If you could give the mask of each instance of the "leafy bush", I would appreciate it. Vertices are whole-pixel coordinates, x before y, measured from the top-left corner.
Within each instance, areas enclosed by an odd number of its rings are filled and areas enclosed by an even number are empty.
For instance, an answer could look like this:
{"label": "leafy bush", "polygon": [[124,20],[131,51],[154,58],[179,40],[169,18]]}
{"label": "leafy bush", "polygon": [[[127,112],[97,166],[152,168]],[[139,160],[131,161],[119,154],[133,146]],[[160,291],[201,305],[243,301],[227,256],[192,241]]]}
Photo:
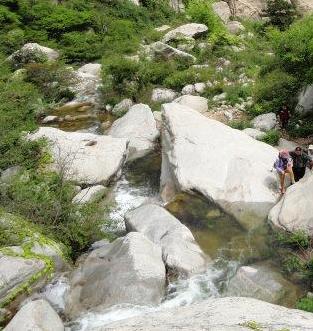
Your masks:
{"label": "leafy bush", "polygon": [[283,30],[290,26],[295,19],[297,18],[297,14],[295,6],[291,3],[285,0],[268,0],[267,3],[267,8],[265,11],[265,16],[269,18],[269,23],[273,25],[278,27],[279,29]]}
{"label": "leafy bush", "polygon": [[305,231],[300,231],[300,230],[293,233],[280,232],[276,234],[276,239],[280,244],[285,245],[289,247],[298,249],[301,248],[305,249],[309,247],[310,241],[310,239],[308,235]]}
{"label": "leafy bush", "polygon": [[244,86],[241,84],[237,84],[239,85],[235,85],[225,86],[224,90],[227,94],[227,98],[226,99],[230,105],[231,104],[233,107],[236,103],[240,103],[241,101],[246,99],[252,95],[252,91],[251,86]]}
{"label": "leafy bush", "polygon": [[1,156],[0,161],[0,169],[5,169],[10,166],[19,164],[24,165],[27,167],[32,167],[36,165],[41,154],[40,147],[38,143],[25,140],[21,138],[21,133],[34,130],[37,126],[36,121],[36,106],[40,95],[35,87],[31,84],[18,81],[4,82],[0,80],[0,87],[1,91],[0,96],[0,152]]}
{"label": "leafy bush", "polygon": [[313,298],[302,298],[297,302],[296,307],[298,309],[310,312],[313,312]]}
{"label": "leafy bush", "polygon": [[71,92],[70,87],[75,81],[75,76],[72,70],[59,63],[48,63],[46,64],[30,64],[26,66],[26,81],[32,83],[37,86],[37,87],[44,96],[48,102],[57,102],[63,99],[71,99],[75,95]]}
{"label": "leafy bush", "polygon": [[101,218],[101,213],[96,204],[85,204],[81,206],[71,202],[75,194],[74,187],[60,175],[53,173],[46,173],[44,174],[36,173],[32,170],[24,173],[13,180],[10,185],[0,196],[1,203],[8,211],[20,214],[40,226],[43,232],[62,242],[73,249],[74,254],[78,254],[87,248],[90,244],[101,236],[100,223],[104,221]]}
{"label": "leafy bush", "polygon": [[313,82],[313,54],[312,50],[313,40],[313,16],[311,15],[291,25],[289,29],[281,33],[277,31],[272,31],[269,36],[272,40],[275,53],[279,61],[279,66],[284,69],[287,73],[292,75],[298,79],[303,84]]}
{"label": "leafy bush", "polygon": [[230,122],[229,126],[235,129],[242,130],[246,129],[247,128],[251,128],[251,124],[250,121],[246,120],[235,120],[231,122]]}
{"label": "leafy bush", "polygon": [[296,102],[296,97],[299,86],[299,81],[293,76],[279,69],[276,69],[271,72],[266,74],[262,77],[259,78],[254,87],[254,91],[253,92],[255,101],[260,104],[264,112],[275,112],[279,110],[283,105],[287,103],[292,107]]}
{"label": "leafy bush", "polygon": [[237,38],[234,36],[229,34],[226,29],[223,23],[220,19],[214,12],[212,6],[213,0],[192,0],[188,2],[186,13],[190,16],[192,20],[198,23],[202,23],[208,26],[209,37],[209,41],[214,45],[225,45],[232,44],[236,43]]}
{"label": "leafy bush", "polygon": [[273,146],[277,146],[278,144],[279,138],[280,140],[280,135],[278,131],[276,130],[271,130],[267,132],[266,133],[264,137],[262,137],[261,141],[271,145]]}

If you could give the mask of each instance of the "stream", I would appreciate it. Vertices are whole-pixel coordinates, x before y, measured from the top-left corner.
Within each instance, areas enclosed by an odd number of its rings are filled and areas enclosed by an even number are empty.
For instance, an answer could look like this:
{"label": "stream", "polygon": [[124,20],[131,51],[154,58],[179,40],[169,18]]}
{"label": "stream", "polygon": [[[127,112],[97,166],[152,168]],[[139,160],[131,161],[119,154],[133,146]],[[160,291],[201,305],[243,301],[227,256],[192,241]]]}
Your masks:
{"label": "stream", "polygon": [[[188,305],[212,297],[223,296],[223,292],[229,280],[235,273],[239,266],[246,264],[267,260],[274,264],[273,253],[269,245],[269,233],[266,227],[253,232],[248,232],[239,226],[237,222],[214,206],[200,197],[192,196],[185,194],[179,194],[175,200],[165,207],[191,230],[196,240],[204,252],[208,254],[214,261],[205,273],[194,276],[186,280],[179,279],[169,284],[166,295],[161,304],[157,307],[126,305],[117,305],[108,309],[90,312],[83,315],[77,320],[71,324],[71,331],[85,331],[108,324],[112,322],[148,313],[179,306]],[[161,161],[159,153],[154,153],[142,159],[134,162],[126,166],[121,177],[110,189],[109,197],[115,201],[109,215],[111,220],[110,230],[122,236],[125,232],[123,217],[126,212],[139,206],[144,203],[149,202],[161,203],[158,193]],[[281,304],[291,308],[299,296],[285,299]],[[301,296],[301,289],[295,284],[296,293]]]}

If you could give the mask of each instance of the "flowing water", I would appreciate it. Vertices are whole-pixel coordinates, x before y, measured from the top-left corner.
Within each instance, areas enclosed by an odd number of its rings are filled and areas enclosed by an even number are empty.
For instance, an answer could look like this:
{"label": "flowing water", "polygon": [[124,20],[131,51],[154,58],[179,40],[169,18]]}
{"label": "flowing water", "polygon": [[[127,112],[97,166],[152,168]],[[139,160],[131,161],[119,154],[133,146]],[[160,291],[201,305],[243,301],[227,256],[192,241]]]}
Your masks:
{"label": "flowing water", "polygon": [[[185,194],[179,194],[175,201],[165,207],[191,230],[196,240],[201,247],[214,261],[206,273],[194,276],[186,280],[179,279],[169,284],[166,295],[162,303],[157,307],[126,305],[118,305],[108,309],[95,311],[85,314],[72,324],[72,330],[86,331],[116,321],[169,308],[191,304],[212,297],[218,297],[223,295],[223,290],[240,265],[271,259],[273,254],[268,241],[268,231],[265,227],[252,232],[247,232],[242,228],[230,217],[221,211],[214,205],[209,203],[200,197],[192,196]],[[159,189],[160,167],[160,156],[156,153],[128,165],[121,177],[111,189],[111,198],[114,202],[110,215],[112,222],[111,230],[123,234],[125,230],[124,226],[123,217],[127,211],[137,207],[145,202],[156,202],[161,203],[158,195]],[[292,306],[298,297],[294,297],[282,303],[287,306]]]}

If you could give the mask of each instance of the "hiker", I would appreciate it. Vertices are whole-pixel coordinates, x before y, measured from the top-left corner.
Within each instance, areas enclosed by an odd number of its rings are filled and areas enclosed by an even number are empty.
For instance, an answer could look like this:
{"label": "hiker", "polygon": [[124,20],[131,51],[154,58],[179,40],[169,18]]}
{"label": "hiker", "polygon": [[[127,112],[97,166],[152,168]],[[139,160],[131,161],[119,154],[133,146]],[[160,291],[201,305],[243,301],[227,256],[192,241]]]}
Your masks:
{"label": "hiker", "polygon": [[293,169],[292,171],[293,162],[288,151],[286,150],[281,150],[279,153],[278,159],[274,162],[274,167],[278,173],[280,178],[280,186],[281,184],[280,190],[281,194],[284,194],[286,190],[285,189],[285,178],[287,174],[289,174],[291,179],[292,185],[295,181],[294,178]]}
{"label": "hiker", "polygon": [[290,117],[290,113],[286,105],[284,105],[281,110],[280,110],[278,114],[280,122],[281,127],[282,129],[286,129],[288,125]]}
{"label": "hiker", "polygon": [[301,147],[300,148],[299,146],[295,148],[295,150],[290,152],[290,156],[292,157],[293,163],[293,170],[295,181],[297,182],[302,178],[304,177],[306,169],[308,166],[311,170],[313,166],[313,162],[310,156],[303,151]]}

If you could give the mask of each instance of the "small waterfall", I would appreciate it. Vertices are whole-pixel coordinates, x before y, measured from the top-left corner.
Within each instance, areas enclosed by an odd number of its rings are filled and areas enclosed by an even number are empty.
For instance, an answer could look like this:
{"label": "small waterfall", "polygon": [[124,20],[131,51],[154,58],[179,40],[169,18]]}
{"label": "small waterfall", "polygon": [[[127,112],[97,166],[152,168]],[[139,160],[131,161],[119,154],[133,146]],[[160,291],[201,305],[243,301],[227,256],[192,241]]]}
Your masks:
{"label": "small waterfall", "polygon": [[78,320],[73,323],[72,331],[86,331],[125,319],[141,315],[177,307],[189,305],[212,297],[219,297],[220,295],[216,284],[217,284],[225,272],[221,271],[212,266],[211,265],[205,273],[194,276],[188,279],[181,279],[169,284],[166,295],[163,302],[158,307],[132,305],[126,304],[113,306],[108,309],[101,310],[94,312],[90,312],[81,316]]}

